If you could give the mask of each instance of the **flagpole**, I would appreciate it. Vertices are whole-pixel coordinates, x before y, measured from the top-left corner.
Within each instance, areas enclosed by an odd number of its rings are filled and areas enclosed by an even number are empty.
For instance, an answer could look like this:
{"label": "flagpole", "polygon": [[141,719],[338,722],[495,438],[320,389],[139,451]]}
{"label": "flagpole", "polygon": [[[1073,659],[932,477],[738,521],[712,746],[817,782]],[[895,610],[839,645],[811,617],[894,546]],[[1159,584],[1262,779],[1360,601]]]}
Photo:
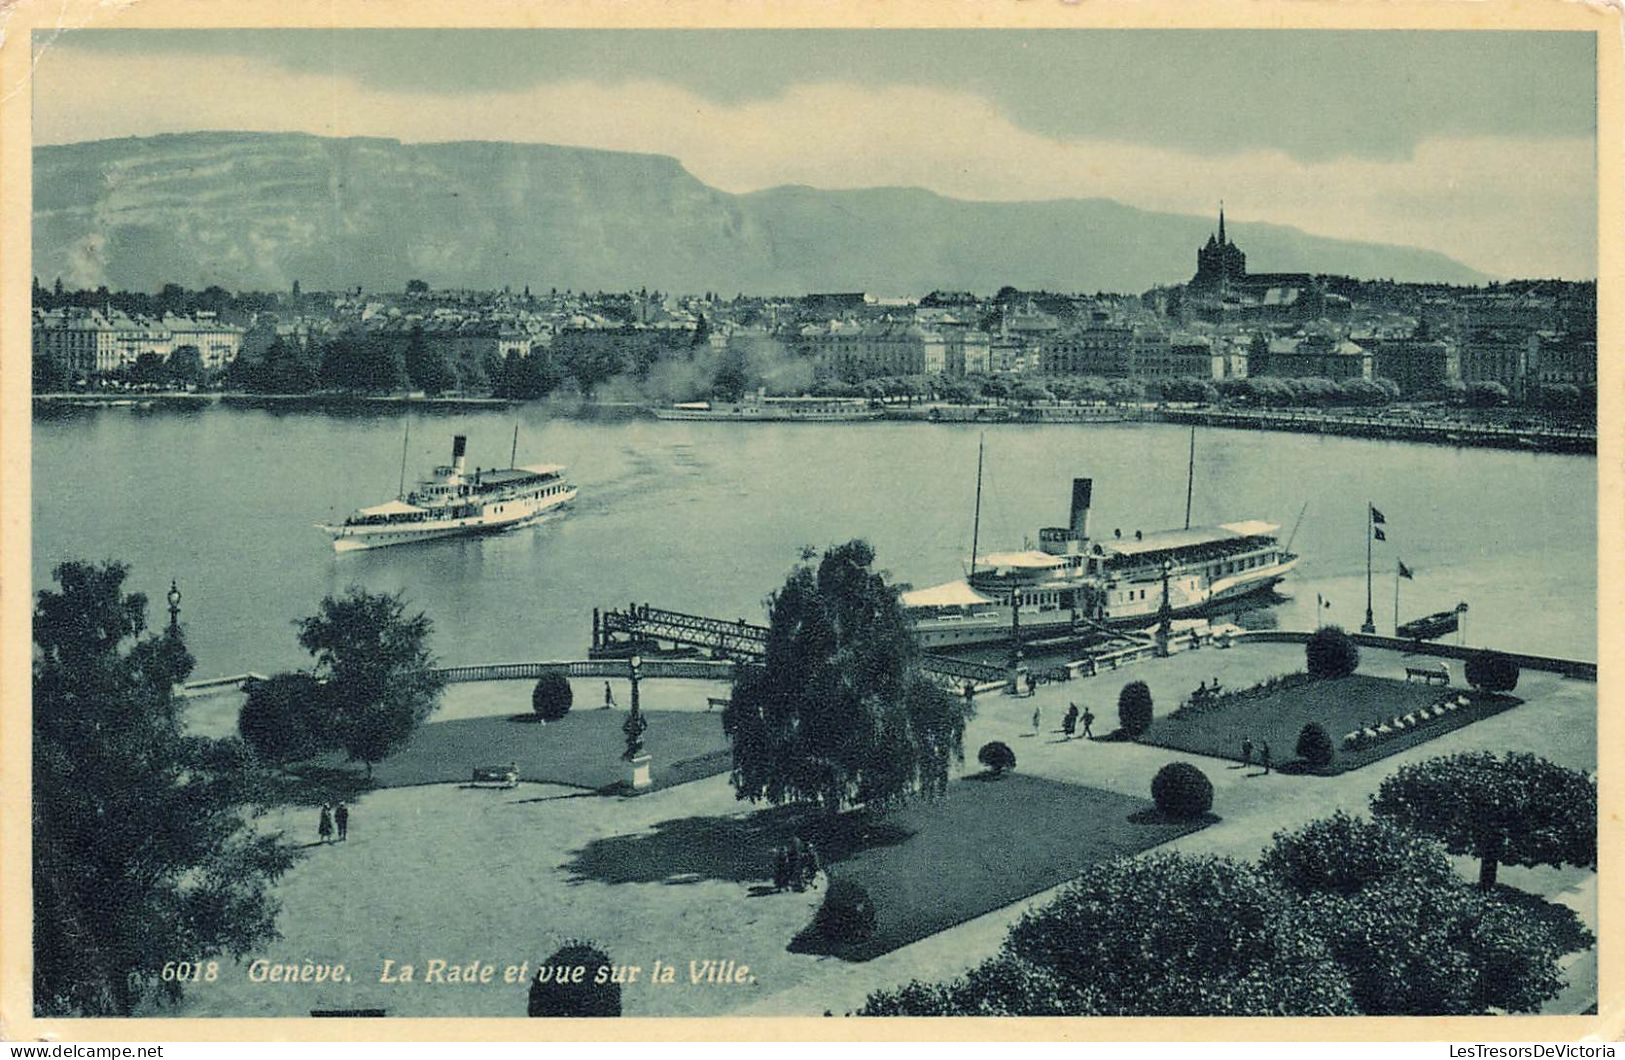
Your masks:
{"label": "flagpole", "polygon": [[1399,615],[1399,600],[1400,584],[1399,562],[1396,558],[1395,578],[1394,605],[1394,635],[1398,637]]}
{"label": "flagpole", "polygon": [[1364,623],[1361,628],[1363,633],[1372,634],[1376,633],[1372,605],[1372,553],[1373,525],[1372,518],[1374,510],[1372,505],[1368,500],[1367,541],[1367,604]]}

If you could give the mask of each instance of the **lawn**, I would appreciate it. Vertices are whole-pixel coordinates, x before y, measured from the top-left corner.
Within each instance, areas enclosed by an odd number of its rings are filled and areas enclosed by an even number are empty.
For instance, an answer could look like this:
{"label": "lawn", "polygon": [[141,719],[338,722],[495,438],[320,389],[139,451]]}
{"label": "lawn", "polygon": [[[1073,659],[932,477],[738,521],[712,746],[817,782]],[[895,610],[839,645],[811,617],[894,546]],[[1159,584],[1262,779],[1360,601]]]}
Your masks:
{"label": "lawn", "polygon": [[[627,767],[620,757],[626,744],[621,726],[628,714],[621,710],[590,709],[573,711],[560,721],[539,724],[529,715],[478,717],[422,725],[403,748],[373,767],[374,785],[388,787],[470,781],[473,767],[515,763],[521,780],[599,790],[614,788],[627,779]],[[732,757],[718,713],[687,711],[644,711],[649,726],[643,737],[646,750],[653,755],[653,786],[668,787],[729,770]],[[318,772],[341,765],[343,756],[330,755],[311,762]]]}
{"label": "lawn", "polygon": [[[1158,717],[1139,740],[1143,743],[1241,762],[1241,741],[1249,738],[1254,745],[1253,764],[1258,765],[1263,742],[1269,743],[1273,763],[1285,771],[1331,775],[1355,769],[1518,705],[1522,700],[1393,679],[1357,674],[1342,678],[1322,680],[1282,690],[1226,700],[1216,708]],[[1458,694],[1466,694],[1471,702],[1465,707],[1356,751],[1342,748],[1343,735],[1378,720],[1404,714]],[[1332,739],[1335,757],[1329,766],[1313,770],[1297,759],[1295,748],[1299,732],[1309,721],[1321,723]]]}
{"label": "lawn", "polygon": [[952,784],[945,798],[878,816],[854,810],[832,820],[806,807],[778,807],[741,815],[679,818],[658,823],[651,831],[596,840],[583,847],[566,867],[575,881],[679,884],[714,878],[752,884],[751,894],[771,893],[772,850],[798,835],[815,843],[829,874],[861,882],[875,903],[878,919],[874,936],[861,944],[837,945],[802,938],[793,944],[798,951],[829,953],[848,960],[868,960],[1064,882],[1094,863],[1141,851],[1206,826],[1217,818],[1186,822],[1163,820],[1149,801],[1097,789],[1009,773],[1000,779],[966,778]]}

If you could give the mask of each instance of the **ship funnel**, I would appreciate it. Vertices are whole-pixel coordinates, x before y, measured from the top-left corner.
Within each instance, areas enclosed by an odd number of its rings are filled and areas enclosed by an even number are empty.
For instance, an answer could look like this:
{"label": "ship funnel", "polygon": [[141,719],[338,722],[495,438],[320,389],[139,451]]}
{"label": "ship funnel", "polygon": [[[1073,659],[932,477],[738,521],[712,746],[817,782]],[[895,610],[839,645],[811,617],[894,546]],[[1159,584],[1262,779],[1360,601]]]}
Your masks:
{"label": "ship funnel", "polygon": [[1072,492],[1070,522],[1070,529],[1080,541],[1088,538],[1088,522],[1092,489],[1092,478],[1074,478],[1072,486]]}
{"label": "ship funnel", "polygon": [[452,466],[454,474],[461,477],[465,470],[465,459],[466,437],[462,435],[455,435],[453,443]]}

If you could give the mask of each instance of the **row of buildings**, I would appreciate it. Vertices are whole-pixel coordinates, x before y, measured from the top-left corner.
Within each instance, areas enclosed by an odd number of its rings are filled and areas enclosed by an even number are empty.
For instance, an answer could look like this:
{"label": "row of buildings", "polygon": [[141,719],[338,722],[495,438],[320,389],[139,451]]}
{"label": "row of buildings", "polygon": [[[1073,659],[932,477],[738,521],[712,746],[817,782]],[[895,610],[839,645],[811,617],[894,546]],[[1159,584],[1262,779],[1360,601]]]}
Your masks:
{"label": "row of buildings", "polygon": [[118,373],[146,352],[166,358],[179,348],[195,347],[206,369],[220,369],[239,356],[260,359],[277,339],[310,345],[343,335],[369,334],[420,342],[456,365],[487,364],[513,356],[600,357],[635,372],[663,358],[771,343],[809,362],[818,376],[856,382],[882,376],[966,377],[997,373],[1130,379],[1196,378],[1217,381],[1255,377],[1393,380],[1405,394],[1425,394],[1463,383],[1498,382],[1518,396],[1552,383],[1595,385],[1595,285],[1536,282],[1477,288],[1367,281],[1293,273],[1249,273],[1245,254],[1229,235],[1221,208],[1217,229],[1197,251],[1197,270],[1188,282],[1134,296],[1001,292],[991,297],[943,290],[918,298],[887,298],[855,291],[783,297],[674,296],[657,292],[436,292],[419,283],[403,294],[351,292],[278,295],[276,308],[226,320],[210,314],[147,316],[75,306],[35,311],[34,353],[56,359],[77,375]]}
{"label": "row of buildings", "polygon": [[158,318],[128,315],[115,309],[70,308],[34,311],[31,349],[35,357],[51,359],[71,372],[81,375],[114,374],[131,366],[145,353],[167,360],[177,350],[189,347],[197,351],[204,369],[212,371],[227,366],[240,354],[245,328],[216,319],[212,314],[201,313],[188,317],[167,315]]}

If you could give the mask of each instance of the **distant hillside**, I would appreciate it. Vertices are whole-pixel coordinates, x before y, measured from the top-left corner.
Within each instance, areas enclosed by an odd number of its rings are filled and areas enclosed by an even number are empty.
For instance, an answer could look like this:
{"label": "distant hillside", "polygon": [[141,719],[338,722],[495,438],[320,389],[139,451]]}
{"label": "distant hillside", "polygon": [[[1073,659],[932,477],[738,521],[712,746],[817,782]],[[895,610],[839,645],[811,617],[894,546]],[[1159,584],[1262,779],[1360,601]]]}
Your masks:
{"label": "distant hillside", "polygon": [[[991,291],[1001,286],[1131,292],[1188,279],[1212,219],[1147,212],[1104,199],[1006,203],[968,202],[905,187],[834,192],[790,186],[737,196],[706,186],[668,157],[540,145],[484,142],[412,144],[373,138],[328,139],[298,134],[196,133],[39,147],[35,159],[34,272],[47,282],[153,291],[162,282],[262,289],[343,287],[398,288],[414,277],[438,287],[535,287],[782,293],[842,289],[906,295],[941,288]],[[1254,270],[1331,272],[1365,277],[1474,283],[1486,277],[1443,255],[1419,249],[1323,239],[1287,227],[1241,223],[1230,227]]]}

